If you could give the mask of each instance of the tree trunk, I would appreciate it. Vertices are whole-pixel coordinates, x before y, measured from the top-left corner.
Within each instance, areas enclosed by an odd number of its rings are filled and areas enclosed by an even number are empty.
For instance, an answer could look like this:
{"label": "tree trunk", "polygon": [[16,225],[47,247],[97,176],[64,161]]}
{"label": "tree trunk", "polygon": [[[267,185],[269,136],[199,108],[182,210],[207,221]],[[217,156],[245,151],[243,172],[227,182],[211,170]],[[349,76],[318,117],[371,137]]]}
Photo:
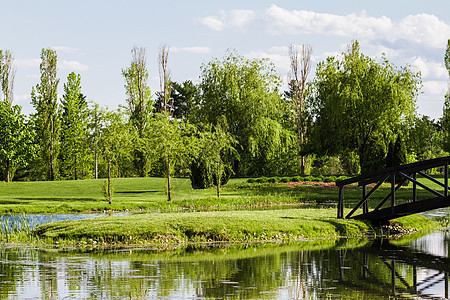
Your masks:
{"label": "tree trunk", "polygon": [[94,163],[95,175],[95,179],[98,179],[98,157],[97,150],[95,150],[94,153],[94,161],[95,159]]}
{"label": "tree trunk", "polygon": [[52,182],[54,179],[54,170],[53,157],[54,153],[53,152],[54,148],[54,144],[53,139],[54,138],[53,131],[53,120],[51,117],[50,126],[51,124],[50,133],[50,160],[49,164],[50,170],[49,178]]}
{"label": "tree trunk", "polygon": [[10,163],[11,162],[7,161],[6,168],[5,180],[6,182],[10,182]]}
{"label": "tree trunk", "polygon": [[111,181],[111,159],[108,159],[108,185],[107,189],[108,187],[108,192],[109,204],[112,204],[112,198]]}
{"label": "tree trunk", "polygon": [[217,177],[217,197],[220,198],[220,187],[221,179],[220,164],[219,164],[217,168],[217,174],[216,179]]}
{"label": "tree trunk", "polygon": [[170,162],[170,155],[167,155],[167,180],[168,196],[168,201],[171,201],[171,188],[170,167],[171,169]]}

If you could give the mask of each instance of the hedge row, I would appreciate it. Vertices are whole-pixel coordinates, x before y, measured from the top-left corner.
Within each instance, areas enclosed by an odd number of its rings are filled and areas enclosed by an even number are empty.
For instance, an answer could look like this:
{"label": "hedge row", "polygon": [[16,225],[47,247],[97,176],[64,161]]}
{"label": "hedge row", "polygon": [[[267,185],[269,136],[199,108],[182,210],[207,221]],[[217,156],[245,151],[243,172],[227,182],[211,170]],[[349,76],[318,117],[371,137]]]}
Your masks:
{"label": "hedge row", "polygon": [[279,177],[267,177],[251,178],[246,181],[249,183],[277,183],[282,182],[280,183],[295,182],[327,182],[325,183],[335,182],[339,180],[344,180],[349,178],[351,177],[345,176],[325,176],[319,175],[321,176],[309,176]]}

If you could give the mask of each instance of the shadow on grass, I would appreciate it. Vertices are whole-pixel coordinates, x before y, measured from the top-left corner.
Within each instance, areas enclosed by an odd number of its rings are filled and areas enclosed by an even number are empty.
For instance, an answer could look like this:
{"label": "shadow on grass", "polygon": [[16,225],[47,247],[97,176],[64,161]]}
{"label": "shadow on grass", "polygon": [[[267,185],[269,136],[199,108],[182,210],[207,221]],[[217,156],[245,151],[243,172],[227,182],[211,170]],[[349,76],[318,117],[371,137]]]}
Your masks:
{"label": "shadow on grass", "polygon": [[[29,201],[24,201],[18,202],[20,201],[15,201],[3,200],[5,201],[0,201],[0,205],[5,204],[5,205],[10,204],[29,204]],[[15,199],[18,200],[20,199]]]}
{"label": "shadow on grass", "polygon": [[[47,201],[97,201],[100,199],[94,198],[82,198],[62,197],[35,197],[31,198],[14,198],[17,200],[27,200],[32,201],[36,200]],[[22,202],[18,203],[16,204],[25,204]]]}
{"label": "shadow on grass", "polygon": [[152,193],[163,192],[161,191],[117,191],[114,193],[119,194],[137,194]]}

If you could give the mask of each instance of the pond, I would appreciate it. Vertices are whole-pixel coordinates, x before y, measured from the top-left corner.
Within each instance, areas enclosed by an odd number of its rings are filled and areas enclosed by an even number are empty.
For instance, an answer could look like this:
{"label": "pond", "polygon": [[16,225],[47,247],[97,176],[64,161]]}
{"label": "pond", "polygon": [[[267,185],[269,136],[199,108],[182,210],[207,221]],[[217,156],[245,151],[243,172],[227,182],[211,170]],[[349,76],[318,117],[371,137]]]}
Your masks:
{"label": "pond", "polygon": [[[285,245],[271,243],[264,245],[232,245],[228,247],[218,247],[213,245],[162,252],[150,249],[111,249],[107,250],[93,249],[49,250],[26,247],[4,247],[0,249],[0,298],[85,299],[245,299],[362,299],[399,298],[429,299],[448,297],[448,275],[450,271],[449,249],[450,232],[442,231],[408,241],[366,240],[331,240],[308,241]],[[327,245],[326,251],[319,249]]]}

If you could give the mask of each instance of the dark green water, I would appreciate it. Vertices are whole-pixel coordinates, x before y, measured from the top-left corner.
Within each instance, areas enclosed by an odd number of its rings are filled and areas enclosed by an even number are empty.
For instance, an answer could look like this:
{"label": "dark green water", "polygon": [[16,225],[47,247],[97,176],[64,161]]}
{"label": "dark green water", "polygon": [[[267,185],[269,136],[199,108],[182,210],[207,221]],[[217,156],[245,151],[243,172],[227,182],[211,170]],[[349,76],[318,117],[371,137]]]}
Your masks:
{"label": "dark green water", "polygon": [[[398,242],[353,240],[304,242],[288,245],[245,246],[193,248],[166,252],[158,252],[147,249],[54,251],[21,247],[0,247],[0,299],[200,299],[395,299],[438,299],[448,297],[448,274],[450,270],[449,249],[450,233],[438,232],[408,242],[403,241],[400,247]],[[328,250],[317,250],[322,243]]]}

